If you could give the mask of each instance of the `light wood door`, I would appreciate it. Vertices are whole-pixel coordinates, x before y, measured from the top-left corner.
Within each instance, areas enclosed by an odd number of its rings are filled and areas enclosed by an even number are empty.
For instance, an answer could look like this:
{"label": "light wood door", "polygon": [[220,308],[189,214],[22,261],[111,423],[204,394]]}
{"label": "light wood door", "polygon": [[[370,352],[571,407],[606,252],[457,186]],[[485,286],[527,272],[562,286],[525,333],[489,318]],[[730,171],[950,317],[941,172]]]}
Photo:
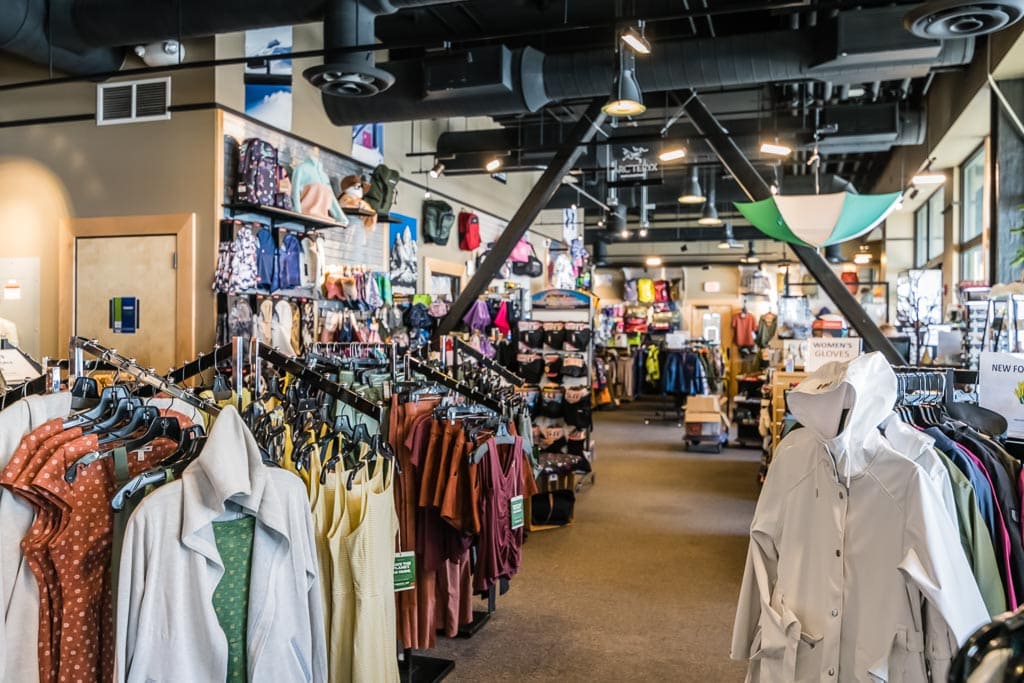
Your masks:
{"label": "light wood door", "polygon": [[[143,236],[82,238],[76,239],[76,268],[75,335],[94,339],[136,360],[142,366],[164,373],[175,364],[177,294],[175,265],[176,235],[147,235]],[[110,300],[116,297],[134,297],[138,300],[139,322],[136,332],[131,334],[115,334],[110,327]]]}

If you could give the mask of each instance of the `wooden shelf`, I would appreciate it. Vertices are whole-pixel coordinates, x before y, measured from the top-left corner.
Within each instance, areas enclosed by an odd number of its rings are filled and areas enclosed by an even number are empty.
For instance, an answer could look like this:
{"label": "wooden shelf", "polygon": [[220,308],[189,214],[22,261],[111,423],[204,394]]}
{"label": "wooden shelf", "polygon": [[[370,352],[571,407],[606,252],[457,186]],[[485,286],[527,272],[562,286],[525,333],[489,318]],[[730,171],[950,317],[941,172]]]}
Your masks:
{"label": "wooden shelf", "polygon": [[[229,203],[222,205],[234,215],[241,214],[254,214],[271,218],[273,224],[283,223],[301,226],[307,230],[313,230],[337,228],[343,229],[349,227],[332,219],[319,217],[279,208],[248,203]],[[350,218],[359,218],[373,216],[371,212],[352,209],[342,209],[346,216]],[[378,216],[376,220],[380,223],[396,223],[400,222],[388,216]]]}

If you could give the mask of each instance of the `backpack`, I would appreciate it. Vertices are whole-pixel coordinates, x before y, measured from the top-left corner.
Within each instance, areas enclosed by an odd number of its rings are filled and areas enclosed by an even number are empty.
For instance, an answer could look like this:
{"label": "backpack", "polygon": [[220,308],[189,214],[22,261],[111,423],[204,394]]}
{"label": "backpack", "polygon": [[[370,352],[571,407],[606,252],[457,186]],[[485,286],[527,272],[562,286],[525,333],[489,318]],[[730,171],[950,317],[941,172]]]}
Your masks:
{"label": "backpack", "polygon": [[278,152],[271,144],[258,138],[249,138],[244,141],[239,149],[239,161],[236,179],[236,189],[235,198],[237,202],[254,204],[273,207],[278,184]]}
{"label": "backpack", "polygon": [[429,314],[426,306],[421,303],[416,303],[409,306],[404,315],[404,323],[406,327],[417,329],[431,329],[433,325],[433,321]]}
{"label": "backpack", "polygon": [[376,167],[371,175],[369,191],[365,193],[363,198],[379,216],[385,216],[389,214],[396,197],[400,176],[398,172],[382,164]]}
{"label": "backpack", "polygon": [[474,213],[466,211],[460,211],[458,219],[459,243],[459,248],[463,250],[472,251],[478,248],[481,244],[479,222],[478,216]]}
{"label": "backpack", "polygon": [[442,245],[447,245],[452,227],[455,221],[455,215],[452,208],[448,203],[438,200],[426,200],[423,204],[424,236],[426,241]]}
{"label": "backpack", "polygon": [[291,182],[283,165],[278,165],[276,177],[277,177],[277,185],[275,189],[274,202],[276,208],[292,211],[293,207],[291,196],[292,192]]}
{"label": "backpack", "polygon": [[637,300],[641,303],[653,303],[655,300],[655,296],[653,280],[649,278],[639,278],[637,281]]}
{"label": "backpack", "polygon": [[300,262],[302,249],[299,239],[294,233],[287,232],[282,239],[278,254],[278,276],[280,289],[288,289],[301,286]]}

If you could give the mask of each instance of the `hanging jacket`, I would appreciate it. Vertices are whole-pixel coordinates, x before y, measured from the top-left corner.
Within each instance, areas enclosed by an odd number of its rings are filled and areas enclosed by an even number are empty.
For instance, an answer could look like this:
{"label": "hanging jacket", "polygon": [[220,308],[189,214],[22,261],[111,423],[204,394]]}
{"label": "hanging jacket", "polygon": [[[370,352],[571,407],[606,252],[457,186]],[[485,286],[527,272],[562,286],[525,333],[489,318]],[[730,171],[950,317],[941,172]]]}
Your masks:
{"label": "hanging jacket", "polygon": [[302,249],[298,237],[290,232],[284,232],[278,252],[278,275],[280,289],[288,289],[298,287],[302,284],[301,259]]}
{"label": "hanging jacket", "polygon": [[650,345],[647,350],[645,362],[646,380],[652,384],[658,384],[660,377],[659,348],[655,345]]}
{"label": "hanging jacket", "polygon": [[[788,434],[777,448],[755,511],[732,642],[731,657],[749,661],[748,681],[756,682],[884,681],[925,682],[932,652],[947,655],[949,638],[961,645],[978,626],[988,621],[988,614],[953,525],[931,480],[920,466],[893,450],[877,429],[896,400],[896,377],[883,357],[877,351],[847,363],[828,362],[789,393],[789,408],[803,427]],[[926,623],[940,618],[950,629],[946,638],[926,637]]]}
{"label": "hanging jacket", "polygon": [[264,290],[272,292],[280,288],[278,274],[277,244],[272,230],[264,227],[257,235],[257,256],[258,278],[258,288]]}
{"label": "hanging jacket", "polygon": [[326,643],[315,541],[306,487],[293,473],[264,465],[256,442],[233,406],[219,414],[200,456],[186,468],[181,479],[165,485],[145,498],[129,520],[124,538],[117,601],[115,682],[144,683],[151,681],[224,681],[228,669],[228,646],[211,598],[225,570],[215,541],[212,523],[249,515],[256,517],[252,556],[248,616],[248,654],[249,680],[326,682]]}

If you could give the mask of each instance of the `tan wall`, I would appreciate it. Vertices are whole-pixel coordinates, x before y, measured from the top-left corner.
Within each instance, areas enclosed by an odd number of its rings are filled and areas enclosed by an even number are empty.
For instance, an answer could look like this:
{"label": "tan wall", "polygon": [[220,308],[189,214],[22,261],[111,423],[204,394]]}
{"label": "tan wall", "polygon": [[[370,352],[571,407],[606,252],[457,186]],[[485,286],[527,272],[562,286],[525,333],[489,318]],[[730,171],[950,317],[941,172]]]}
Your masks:
{"label": "tan wall", "polygon": [[[15,184],[5,181],[0,197],[0,256],[39,256],[41,260],[40,326],[42,354],[65,356],[66,340],[57,339],[57,264],[58,225],[64,214],[79,217],[195,213],[197,217],[196,263],[197,320],[196,347],[211,348],[214,338],[214,310],[211,289],[216,249],[216,208],[220,201],[210,151],[216,141],[216,111],[177,112],[169,121],[98,127],[92,122],[81,122],[0,128],[0,169],[9,168]],[[21,202],[11,200],[21,194]]]}

